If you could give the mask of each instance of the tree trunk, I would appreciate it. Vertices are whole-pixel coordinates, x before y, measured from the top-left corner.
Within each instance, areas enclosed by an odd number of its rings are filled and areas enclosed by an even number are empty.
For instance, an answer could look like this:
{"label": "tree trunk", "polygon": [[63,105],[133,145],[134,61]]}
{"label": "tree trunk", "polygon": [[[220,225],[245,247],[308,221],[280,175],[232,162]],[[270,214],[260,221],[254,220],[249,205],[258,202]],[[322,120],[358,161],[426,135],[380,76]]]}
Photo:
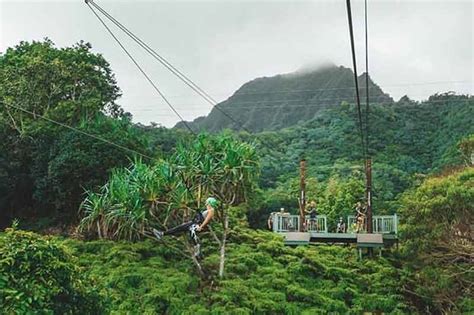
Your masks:
{"label": "tree trunk", "polygon": [[220,278],[223,278],[224,273],[225,257],[225,251],[226,239],[228,231],[228,218],[226,214],[224,217],[224,229],[221,242],[220,255],[219,275]]}

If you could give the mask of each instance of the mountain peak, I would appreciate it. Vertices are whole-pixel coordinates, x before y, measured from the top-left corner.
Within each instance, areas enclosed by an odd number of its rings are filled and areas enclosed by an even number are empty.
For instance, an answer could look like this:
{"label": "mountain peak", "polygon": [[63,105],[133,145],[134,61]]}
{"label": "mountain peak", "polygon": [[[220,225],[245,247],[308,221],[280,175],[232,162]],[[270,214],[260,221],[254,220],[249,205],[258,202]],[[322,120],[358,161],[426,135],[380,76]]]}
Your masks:
{"label": "mountain peak", "polygon": [[[214,108],[207,117],[189,123],[193,129],[215,132],[225,129],[241,129],[240,124],[250,131],[258,132],[266,130],[275,130],[291,126],[314,119],[319,112],[329,107],[339,105],[343,102],[353,103],[355,98],[354,80],[352,70],[342,66],[337,66],[331,63],[326,63],[317,67],[303,67],[294,72],[267,77],[256,78],[244,84],[231,97],[217,105],[225,114]],[[369,78],[370,99],[378,103],[393,103],[393,99]],[[365,87],[365,72],[357,79]],[[365,89],[361,89],[361,97],[365,97]],[[176,127],[183,127],[183,123],[179,123]],[[241,123],[236,125],[235,120]],[[227,116],[231,116],[233,120]]]}

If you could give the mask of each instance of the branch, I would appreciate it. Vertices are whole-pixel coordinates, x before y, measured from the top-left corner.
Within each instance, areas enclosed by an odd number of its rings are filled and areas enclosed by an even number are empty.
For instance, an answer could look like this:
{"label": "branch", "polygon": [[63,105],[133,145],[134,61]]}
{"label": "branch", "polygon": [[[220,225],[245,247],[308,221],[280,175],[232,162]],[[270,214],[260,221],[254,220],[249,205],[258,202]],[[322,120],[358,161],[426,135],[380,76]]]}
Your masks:
{"label": "branch", "polygon": [[185,243],[185,247],[186,247],[190,255],[189,255],[194,264],[195,264],[198,271],[201,277],[201,278],[205,278],[205,274],[201,265],[197,259],[194,252],[194,248],[187,243]]}
{"label": "branch", "polygon": [[142,233],[145,237],[150,238],[156,241],[173,250],[178,253],[182,256],[186,258],[191,258],[191,259],[196,266],[197,269],[201,277],[202,278],[206,277],[202,267],[196,257],[195,257],[193,249],[188,243],[184,241],[184,242],[178,238],[174,236],[170,235],[168,236],[183,243],[185,247],[189,253],[189,255],[185,254],[185,252],[178,248],[169,244],[165,241],[163,240],[159,240],[155,237],[145,232],[146,233]]}
{"label": "branch", "polygon": [[211,226],[212,225],[209,225],[209,229],[210,233],[217,243],[218,243],[219,247],[221,246],[221,242],[214,231],[213,230]]}
{"label": "branch", "polygon": [[20,135],[22,134],[22,133],[17,124],[16,123],[15,119],[13,117],[7,107],[9,106],[5,104],[5,109],[13,124],[14,129],[17,130]]}

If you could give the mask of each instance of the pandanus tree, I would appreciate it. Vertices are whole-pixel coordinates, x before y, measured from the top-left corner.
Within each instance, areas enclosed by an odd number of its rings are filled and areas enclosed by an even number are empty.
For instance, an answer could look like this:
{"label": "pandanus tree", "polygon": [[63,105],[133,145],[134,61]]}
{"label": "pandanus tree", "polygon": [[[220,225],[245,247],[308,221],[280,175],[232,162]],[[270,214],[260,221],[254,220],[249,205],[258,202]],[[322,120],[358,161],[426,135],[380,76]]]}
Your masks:
{"label": "pandanus tree", "polygon": [[193,144],[191,150],[183,146],[179,146],[173,159],[184,185],[192,194],[200,205],[202,200],[208,196],[215,196],[221,203],[216,215],[222,227],[222,234],[219,241],[220,257],[219,276],[222,277],[224,273],[225,253],[226,242],[229,228],[228,223],[228,211],[230,207],[236,206],[246,201],[248,196],[255,188],[259,169],[257,155],[255,149],[252,145],[237,141],[229,135],[222,135],[218,137],[213,137],[206,135],[200,135]]}
{"label": "pandanus tree", "polygon": [[171,167],[167,162],[161,161],[154,166],[150,166],[138,160],[130,168],[114,170],[108,182],[97,192],[91,191],[86,192],[87,195],[81,206],[81,210],[83,217],[80,224],[80,230],[94,234],[100,238],[134,240],[141,239],[150,225],[157,225],[166,220],[169,214],[169,208],[173,203],[168,197],[169,192],[173,190],[175,183]]}
{"label": "pandanus tree", "polygon": [[[129,168],[116,170],[105,185],[97,192],[89,191],[81,207],[83,218],[80,225],[81,230],[94,234],[101,238],[133,240],[141,239],[151,227],[167,227],[169,222],[183,220],[190,217],[192,209],[197,209],[203,206],[204,199],[212,195],[220,201],[216,216],[222,228],[218,229],[221,235],[219,237],[213,232],[220,249],[220,263],[219,274],[222,278],[224,273],[225,249],[229,227],[228,213],[230,208],[245,202],[255,188],[259,171],[258,159],[254,146],[240,142],[229,135],[212,136],[208,135],[200,135],[188,145],[181,144],[168,161],[162,160],[150,166],[138,160]],[[194,257],[194,261],[200,271],[202,268]]]}

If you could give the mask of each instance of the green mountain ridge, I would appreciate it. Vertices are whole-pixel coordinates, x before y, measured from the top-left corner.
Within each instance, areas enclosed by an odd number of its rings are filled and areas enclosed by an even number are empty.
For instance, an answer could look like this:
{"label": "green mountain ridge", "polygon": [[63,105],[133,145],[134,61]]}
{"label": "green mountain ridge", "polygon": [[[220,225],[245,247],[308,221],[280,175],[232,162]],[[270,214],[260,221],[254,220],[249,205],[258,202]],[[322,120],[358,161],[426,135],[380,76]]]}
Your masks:
{"label": "green mountain ridge", "polygon": [[[298,71],[286,74],[280,74],[275,76],[258,78],[246,83],[226,100],[218,104],[218,108],[213,108],[208,116],[202,116],[187,124],[194,130],[216,132],[226,129],[240,130],[244,128],[249,131],[256,132],[281,129],[309,121],[317,117],[320,112],[325,109],[343,102],[353,103],[355,98],[354,82],[352,69],[331,65],[314,70]],[[393,103],[393,99],[369,78],[369,97],[373,103]],[[360,92],[361,99],[365,99],[365,73],[359,76]],[[181,122],[176,125],[177,128],[183,128],[184,124]],[[230,119],[226,114],[235,120]]]}

